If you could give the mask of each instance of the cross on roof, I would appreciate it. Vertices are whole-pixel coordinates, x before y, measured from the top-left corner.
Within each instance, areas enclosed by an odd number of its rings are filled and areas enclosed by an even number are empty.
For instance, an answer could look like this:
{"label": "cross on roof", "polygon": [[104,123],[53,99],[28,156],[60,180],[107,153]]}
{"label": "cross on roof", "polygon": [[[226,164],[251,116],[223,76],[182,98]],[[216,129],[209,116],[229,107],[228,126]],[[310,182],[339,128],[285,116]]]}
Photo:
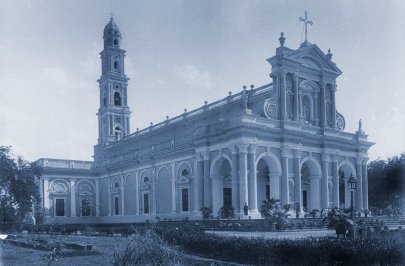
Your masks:
{"label": "cross on roof", "polygon": [[114,15],[112,11],[110,14],[110,19],[113,20]]}
{"label": "cross on roof", "polygon": [[300,17],[299,20],[299,21],[304,22],[305,32],[305,44],[307,41],[307,26],[308,24],[312,26],[313,24],[313,22],[308,20],[308,13],[306,9],[304,13],[305,14],[305,18]]}

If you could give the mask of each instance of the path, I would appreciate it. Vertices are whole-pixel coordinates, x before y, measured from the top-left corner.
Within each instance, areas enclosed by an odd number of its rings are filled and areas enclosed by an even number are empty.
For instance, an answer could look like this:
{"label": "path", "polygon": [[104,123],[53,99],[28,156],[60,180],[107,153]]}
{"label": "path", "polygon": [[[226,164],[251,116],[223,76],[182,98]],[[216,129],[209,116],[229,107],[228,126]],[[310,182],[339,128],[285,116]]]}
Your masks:
{"label": "path", "polygon": [[323,237],[336,237],[335,230],[308,230],[304,231],[295,231],[273,232],[247,232],[225,231],[206,231],[206,233],[214,234],[231,237],[233,236],[240,237],[254,238],[277,239],[281,239],[285,238],[288,239],[292,239],[312,237],[316,238]]}

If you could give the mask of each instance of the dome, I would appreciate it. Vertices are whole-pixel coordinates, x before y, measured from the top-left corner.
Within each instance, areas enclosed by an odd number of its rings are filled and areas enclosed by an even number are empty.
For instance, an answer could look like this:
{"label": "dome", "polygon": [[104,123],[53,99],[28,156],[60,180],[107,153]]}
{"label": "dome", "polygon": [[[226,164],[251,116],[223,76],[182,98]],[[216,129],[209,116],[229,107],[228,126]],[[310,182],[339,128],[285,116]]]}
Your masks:
{"label": "dome", "polygon": [[109,34],[113,35],[117,35],[120,36],[120,32],[117,25],[113,19],[112,17],[109,22],[107,24],[104,29],[104,37],[105,37]]}

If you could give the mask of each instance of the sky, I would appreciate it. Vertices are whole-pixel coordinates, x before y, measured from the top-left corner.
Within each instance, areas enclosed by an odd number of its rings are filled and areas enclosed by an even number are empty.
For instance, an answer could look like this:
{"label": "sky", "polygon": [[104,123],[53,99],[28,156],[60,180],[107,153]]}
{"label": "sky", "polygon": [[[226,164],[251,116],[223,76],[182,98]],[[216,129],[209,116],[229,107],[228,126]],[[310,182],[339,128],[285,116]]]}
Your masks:
{"label": "sky", "polygon": [[101,74],[101,63],[99,53],[102,49],[102,32],[112,13],[122,35],[122,48],[126,50],[125,71],[129,78],[128,103],[131,109],[131,132],[164,120],[167,115],[172,117],[182,113],[185,108],[189,110],[200,107],[205,101],[212,102],[228,95],[229,90],[236,94],[245,85],[253,84],[257,87],[271,82],[269,75],[271,68],[266,59],[273,56],[279,44],[280,31],[285,33],[287,47],[297,49],[303,40],[303,26],[298,19],[306,9],[313,26],[308,27],[308,39],[326,53],[329,47],[333,55],[333,60],[344,73],[337,79],[336,108],[346,119],[346,131],[354,133],[358,127],[358,120],[362,119],[363,130],[369,135],[368,140],[377,143],[368,151],[371,160],[396,156],[405,150],[405,1],[360,1],[310,1],[268,0],[232,1],[208,0],[134,1],[24,0],[1,0],[0,8],[0,145],[12,146],[15,153],[31,161],[41,158],[92,160],[93,148],[97,141],[98,128],[96,115],[99,102],[99,92],[97,80]]}

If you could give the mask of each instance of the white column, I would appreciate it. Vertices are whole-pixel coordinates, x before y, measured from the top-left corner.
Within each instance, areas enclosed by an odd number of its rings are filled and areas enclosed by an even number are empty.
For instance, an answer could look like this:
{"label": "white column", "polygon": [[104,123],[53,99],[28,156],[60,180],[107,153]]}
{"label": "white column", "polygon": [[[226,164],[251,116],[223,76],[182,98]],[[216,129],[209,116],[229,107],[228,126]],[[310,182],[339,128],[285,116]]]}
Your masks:
{"label": "white column", "polygon": [[233,148],[232,150],[231,148],[232,154],[232,205],[235,211],[235,212],[239,213],[241,207],[239,205],[239,186],[238,167],[238,156],[237,152],[235,148]]}
{"label": "white column", "polygon": [[294,120],[297,121],[300,119],[299,110],[299,103],[298,86],[299,86],[298,79],[298,74],[294,74]]}
{"label": "white column", "polygon": [[362,165],[362,176],[363,194],[363,208],[366,210],[368,210],[368,179],[367,166],[367,162],[368,158],[365,158]]}
{"label": "white column", "polygon": [[99,184],[99,180],[96,180],[95,183],[95,196],[96,204],[95,209],[96,213],[96,217],[98,217],[100,213],[99,198],[99,189],[100,191]]}
{"label": "white column", "polygon": [[289,197],[288,184],[288,149],[284,147],[281,150],[282,162],[281,160],[282,165],[281,182],[281,203],[283,204],[287,204],[288,202]]}
{"label": "white column", "polygon": [[294,166],[295,186],[295,199],[296,203],[300,206],[300,210],[302,210],[303,206],[302,201],[302,195],[301,180],[301,176],[300,161],[301,151],[297,150],[294,150]]}
{"label": "white column", "polygon": [[151,212],[152,214],[156,214],[157,207],[157,203],[156,186],[156,170],[154,167],[151,172],[152,172],[152,178],[151,176],[152,182],[152,187],[151,191],[152,195],[151,210],[152,208]]}
{"label": "white column", "polygon": [[222,177],[218,175],[214,176],[211,176],[212,186],[212,212],[214,216],[218,214],[219,209],[223,206],[223,187],[220,181],[222,181]]}
{"label": "white column", "polygon": [[362,192],[363,188],[362,181],[363,176],[362,171],[362,158],[360,158],[356,160],[356,180],[357,184],[356,185],[356,203],[357,211],[363,209],[363,197]]}
{"label": "white column", "polygon": [[326,105],[325,96],[326,98],[325,91],[325,83],[322,79],[322,81],[320,81],[320,85],[321,99],[321,105],[320,122],[320,126],[324,127],[327,125],[326,114]]}
{"label": "white column", "polygon": [[319,101],[318,93],[316,90],[314,93],[314,115],[313,117],[314,121],[314,125],[319,126],[319,105],[318,101]]}
{"label": "white column", "polygon": [[125,182],[124,175],[121,175],[120,180],[120,190],[121,206],[121,214],[120,214],[121,216],[125,215],[125,199],[124,182]]}
{"label": "white column", "polygon": [[239,199],[240,197],[240,204],[239,204],[241,209],[240,212],[243,213],[243,206],[248,203],[248,194],[247,173],[247,157],[246,153],[247,149],[247,145],[240,145],[238,146],[239,152],[239,174],[240,194]]}
{"label": "white column", "polygon": [[336,109],[335,98],[336,86],[335,84],[333,88],[331,88],[330,95],[331,93],[332,109],[332,118],[333,128],[336,128]]}
{"label": "white column", "polygon": [[211,207],[211,203],[210,196],[211,196],[210,189],[210,164],[209,153],[207,153],[203,155],[204,157],[204,198],[204,207]]}
{"label": "white column", "polygon": [[328,169],[329,155],[325,154],[322,154],[321,156],[322,162],[321,166],[322,170],[321,183],[321,207],[325,209],[329,208],[328,207],[329,196],[328,193],[329,193],[328,188]]}
{"label": "white column", "polygon": [[43,178],[43,201],[45,212],[47,216],[50,216],[49,209],[50,209],[49,198],[49,179],[47,178]]}
{"label": "white column", "polygon": [[76,208],[75,185],[75,181],[74,179],[70,179],[70,197],[71,203],[70,202],[71,207],[70,209],[71,215],[69,216],[73,217],[76,217]]}
{"label": "white column", "polygon": [[338,165],[338,159],[337,155],[333,155],[332,158],[332,165],[333,183],[333,207],[337,207],[338,208],[340,207],[339,200],[339,184]]}
{"label": "white column", "polygon": [[281,103],[281,109],[280,113],[281,117],[280,117],[282,120],[285,119],[286,113],[286,97],[285,80],[286,74],[284,73],[281,74],[280,90],[280,94],[281,98],[280,97]]}
{"label": "white column", "polygon": [[320,177],[318,176],[311,176],[310,179],[310,194],[309,198],[310,198],[309,206],[308,210],[319,209],[320,209]]}
{"label": "white column", "polygon": [[140,197],[139,180],[139,172],[137,172],[139,171],[135,172],[135,197],[136,211],[136,215],[139,215],[140,213],[140,203],[139,205]]}
{"label": "white column", "polygon": [[204,208],[204,165],[203,158],[200,156],[198,156],[197,167],[197,171],[196,175],[198,175],[198,184],[198,197],[197,201],[198,205],[197,211],[199,211],[203,206]]}
{"label": "white column", "polygon": [[199,156],[197,155],[196,154],[194,158],[193,177],[193,198],[194,208],[194,212],[199,212],[199,211],[201,207],[199,207],[199,194],[200,196],[199,189],[199,182],[201,178],[201,177],[198,172],[198,168]]}
{"label": "white column", "polygon": [[172,209],[171,213],[176,213],[176,176],[175,163],[171,163],[171,193]]}
{"label": "white column", "polygon": [[108,186],[108,194],[107,192],[108,196],[108,216],[111,216],[112,214],[112,210],[111,203],[112,199],[111,190],[111,182],[110,177],[107,178]]}
{"label": "white column", "polygon": [[249,207],[250,211],[254,213],[258,212],[257,203],[257,178],[256,174],[255,157],[255,147],[252,145],[250,145],[248,151],[248,156],[249,186]]}

